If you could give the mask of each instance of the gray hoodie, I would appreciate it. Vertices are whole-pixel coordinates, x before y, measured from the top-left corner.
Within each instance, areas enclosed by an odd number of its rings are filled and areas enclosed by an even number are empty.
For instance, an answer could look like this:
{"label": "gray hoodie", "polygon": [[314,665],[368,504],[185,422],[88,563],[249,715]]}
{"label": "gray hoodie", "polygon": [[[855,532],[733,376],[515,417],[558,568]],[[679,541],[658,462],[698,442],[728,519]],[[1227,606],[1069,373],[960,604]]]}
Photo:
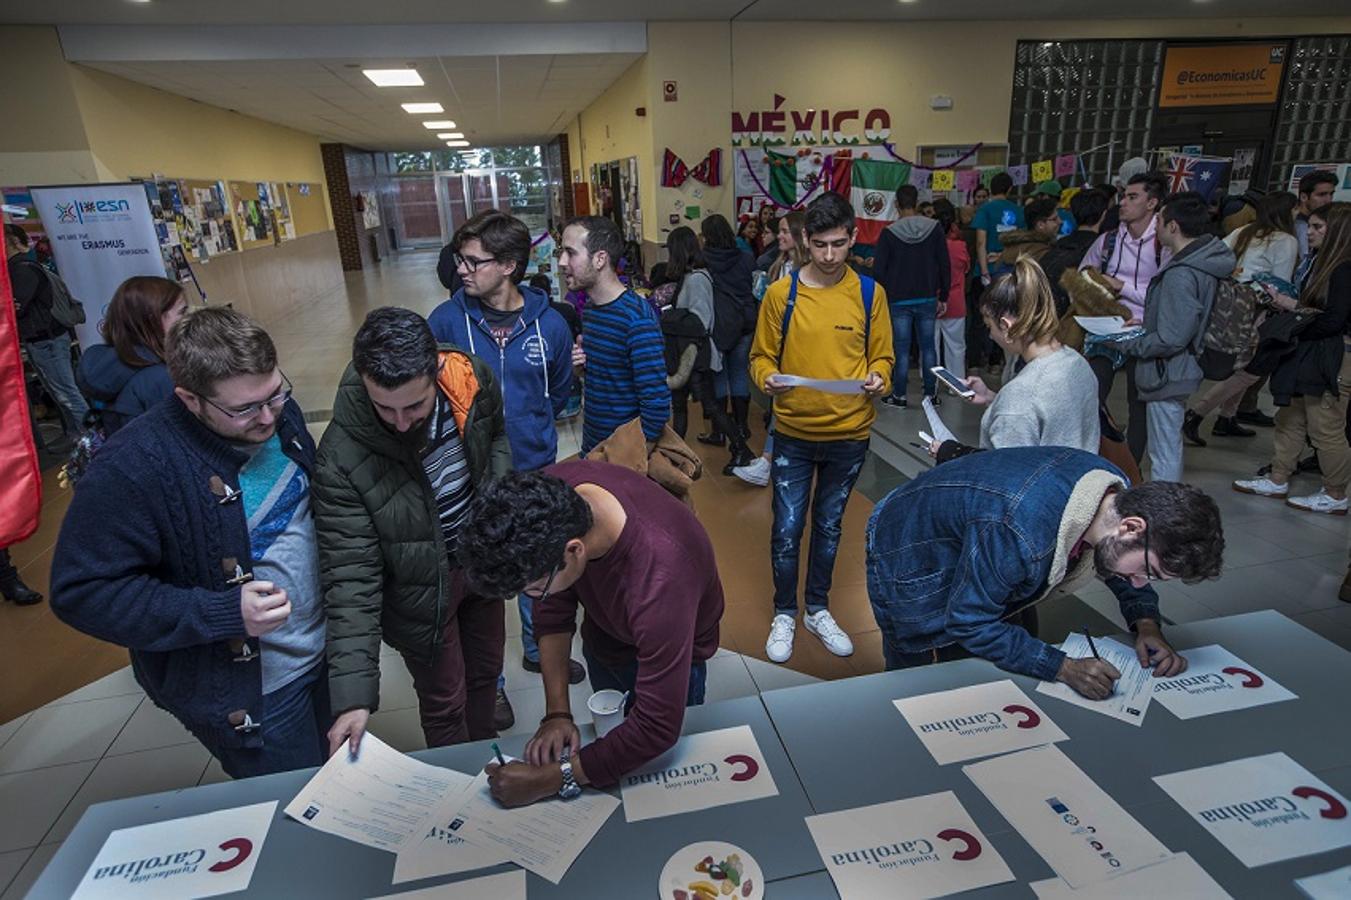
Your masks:
{"label": "gray hoodie", "polygon": [[1216,295],[1219,279],[1231,276],[1237,262],[1234,254],[1223,241],[1208,235],[1194,241],[1167,262],[1149,284],[1144,303],[1144,334],[1118,347],[1126,356],[1135,358],[1136,383],[1141,401],[1182,400],[1195,391],[1204,378],[1197,358],[1202,351],[1202,341]]}
{"label": "gray hoodie", "polygon": [[938,220],[919,215],[911,215],[897,220],[890,225],[887,230],[904,242],[910,244],[917,244],[926,239],[932,230],[938,227]]}

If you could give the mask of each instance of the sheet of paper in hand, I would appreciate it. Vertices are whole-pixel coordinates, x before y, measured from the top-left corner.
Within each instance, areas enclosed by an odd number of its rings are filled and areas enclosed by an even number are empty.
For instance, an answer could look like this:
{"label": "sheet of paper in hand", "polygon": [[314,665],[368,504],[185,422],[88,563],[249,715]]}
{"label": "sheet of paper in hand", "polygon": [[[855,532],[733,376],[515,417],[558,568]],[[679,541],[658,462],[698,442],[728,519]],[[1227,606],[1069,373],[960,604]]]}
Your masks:
{"label": "sheet of paper in hand", "polygon": [[774,796],[779,793],[750,726],[743,725],[715,731],[683,736],[667,753],[622,779],[621,788],[626,820],[633,822]]}
{"label": "sheet of paper in hand", "polygon": [[465,793],[475,782],[474,776],[445,769],[451,777],[450,787],[425,824],[425,832],[421,840],[411,841],[397,852],[392,883],[396,884],[444,875],[470,871],[510,861],[509,855],[495,847],[480,847],[469,843],[450,828],[466,798]]}
{"label": "sheet of paper in hand", "polygon": [[[1142,724],[1153,694],[1153,672],[1140,666],[1135,649],[1103,637],[1094,642],[1101,658],[1114,666],[1122,676],[1115,683],[1113,695],[1099,701],[1084,697],[1065,684],[1057,682],[1043,682],[1038,685],[1037,692],[1095,711],[1137,726]],[[1084,634],[1070,633],[1059,648],[1071,658],[1090,658],[1093,652]]]}
{"label": "sheet of paper in hand", "polygon": [[1154,781],[1248,868],[1345,847],[1351,846],[1351,822],[1347,800],[1284,753],[1273,753],[1155,777]]}
{"label": "sheet of paper in hand", "polygon": [[1248,708],[1298,698],[1294,694],[1264,674],[1259,672],[1217,644],[1179,652],[1188,660],[1188,668],[1182,675],[1154,680],[1154,699],[1180,719],[1190,719],[1217,713]]}
{"label": "sheet of paper in hand", "polygon": [[998,681],[892,701],[938,764],[944,765],[1066,740],[1067,736],[1012,680]]}

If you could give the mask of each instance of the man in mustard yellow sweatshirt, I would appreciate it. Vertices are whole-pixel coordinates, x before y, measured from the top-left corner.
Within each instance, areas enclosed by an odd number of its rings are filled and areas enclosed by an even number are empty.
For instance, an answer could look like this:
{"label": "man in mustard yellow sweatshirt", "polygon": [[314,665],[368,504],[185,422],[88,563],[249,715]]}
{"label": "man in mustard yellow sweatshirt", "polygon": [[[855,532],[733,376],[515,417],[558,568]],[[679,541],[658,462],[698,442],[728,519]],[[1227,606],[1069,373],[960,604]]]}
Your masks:
{"label": "man in mustard yellow sweatshirt", "polygon": [[[836,193],[825,192],[807,207],[805,229],[811,261],[798,272],[771,285],[763,298],[750,358],[751,378],[774,398],[775,427],[772,468],[773,510],[771,553],[775,590],[775,613],[766,647],[768,659],[782,664],[791,656],[796,623],[799,553],[810,502],[812,519],[812,536],[806,583],[804,624],[834,655],[851,656],[854,646],[826,608],[844,510],[867,454],[870,428],[875,416],[874,400],[888,392],[895,358],[886,292],[870,278],[858,276],[846,263],[855,239],[854,213],[847,199]],[[842,394],[786,383],[784,376],[857,383],[856,391]]]}

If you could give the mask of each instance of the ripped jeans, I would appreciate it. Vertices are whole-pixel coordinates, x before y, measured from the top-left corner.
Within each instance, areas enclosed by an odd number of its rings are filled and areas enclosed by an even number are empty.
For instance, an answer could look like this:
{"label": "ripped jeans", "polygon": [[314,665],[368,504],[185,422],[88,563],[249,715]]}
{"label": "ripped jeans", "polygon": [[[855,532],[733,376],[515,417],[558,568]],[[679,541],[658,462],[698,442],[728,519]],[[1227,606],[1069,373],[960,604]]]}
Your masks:
{"label": "ripped jeans", "polygon": [[771,557],[775,590],[774,601],[776,614],[796,615],[800,550],[810,503],[812,519],[812,535],[805,590],[806,612],[813,613],[826,609],[842,527],[842,519],[847,502],[868,452],[869,440],[806,441],[778,433],[774,436],[771,479],[773,520],[771,540]]}

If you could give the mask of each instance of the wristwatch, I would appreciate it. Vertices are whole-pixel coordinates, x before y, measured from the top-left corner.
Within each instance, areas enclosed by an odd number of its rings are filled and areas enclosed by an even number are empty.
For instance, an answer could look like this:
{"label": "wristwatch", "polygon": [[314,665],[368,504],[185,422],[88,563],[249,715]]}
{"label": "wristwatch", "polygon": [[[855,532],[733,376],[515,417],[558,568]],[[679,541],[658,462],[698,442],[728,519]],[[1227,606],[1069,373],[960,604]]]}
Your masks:
{"label": "wristwatch", "polygon": [[560,764],[563,782],[558,792],[559,797],[565,800],[570,800],[580,795],[581,789],[574,779],[570,758],[571,748],[565,745],[560,756]]}

